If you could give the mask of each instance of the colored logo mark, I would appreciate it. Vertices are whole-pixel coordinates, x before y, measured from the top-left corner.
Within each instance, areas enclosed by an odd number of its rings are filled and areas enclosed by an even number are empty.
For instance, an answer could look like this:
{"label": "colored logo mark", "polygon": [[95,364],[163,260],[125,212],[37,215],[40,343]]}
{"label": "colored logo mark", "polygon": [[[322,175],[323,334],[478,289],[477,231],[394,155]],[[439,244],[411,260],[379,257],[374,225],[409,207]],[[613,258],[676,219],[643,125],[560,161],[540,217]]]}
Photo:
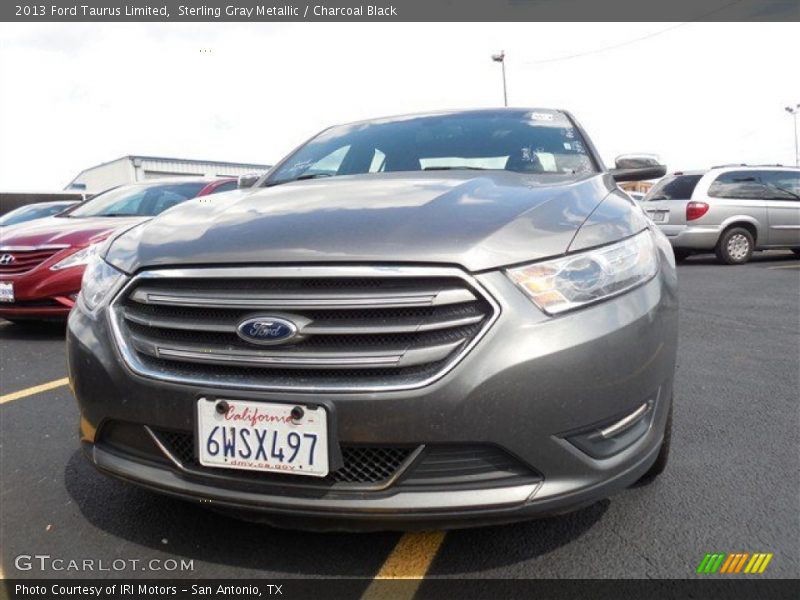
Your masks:
{"label": "colored logo mark", "polygon": [[713,574],[717,573],[724,574],[759,574],[764,572],[767,566],[773,557],[773,553],[706,553],[696,571],[699,574]]}

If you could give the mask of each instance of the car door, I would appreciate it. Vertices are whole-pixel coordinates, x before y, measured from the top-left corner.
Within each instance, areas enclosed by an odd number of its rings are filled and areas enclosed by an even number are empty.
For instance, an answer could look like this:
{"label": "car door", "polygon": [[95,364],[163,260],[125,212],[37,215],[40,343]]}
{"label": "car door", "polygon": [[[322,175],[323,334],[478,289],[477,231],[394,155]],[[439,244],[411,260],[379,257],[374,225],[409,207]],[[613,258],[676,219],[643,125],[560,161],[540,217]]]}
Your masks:
{"label": "car door", "polygon": [[761,178],[767,189],[767,208],[769,227],[768,240],[769,246],[789,246],[800,247],[800,171],[789,171],[771,170],[762,172]]}

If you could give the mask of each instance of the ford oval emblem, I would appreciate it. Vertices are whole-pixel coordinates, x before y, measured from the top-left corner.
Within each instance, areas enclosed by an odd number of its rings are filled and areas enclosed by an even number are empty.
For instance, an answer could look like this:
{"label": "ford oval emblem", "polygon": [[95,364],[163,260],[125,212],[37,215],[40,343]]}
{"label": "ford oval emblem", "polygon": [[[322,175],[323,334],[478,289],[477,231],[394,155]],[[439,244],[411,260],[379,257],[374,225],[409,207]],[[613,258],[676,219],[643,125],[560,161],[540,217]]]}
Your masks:
{"label": "ford oval emblem", "polygon": [[250,343],[256,344],[267,345],[280,344],[288,341],[296,336],[298,330],[296,325],[289,320],[277,317],[267,316],[250,317],[237,325],[237,335],[242,339]]}

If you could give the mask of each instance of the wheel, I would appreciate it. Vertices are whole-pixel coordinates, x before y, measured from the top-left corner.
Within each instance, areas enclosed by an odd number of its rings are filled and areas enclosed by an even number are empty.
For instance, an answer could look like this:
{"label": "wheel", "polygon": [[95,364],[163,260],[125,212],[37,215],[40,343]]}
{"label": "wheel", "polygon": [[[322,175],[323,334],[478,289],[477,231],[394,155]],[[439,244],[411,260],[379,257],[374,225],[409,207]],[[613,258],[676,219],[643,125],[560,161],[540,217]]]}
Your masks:
{"label": "wheel", "polygon": [[743,264],[750,260],[754,247],[754,240],[752,234],[746,229],[738,227],[734,227],[725,231],[721,236],[715,249],[716,256],[721,263],[730,265]]}
{"label": "wheel", "polygon": [[637,483],[647,483],[653,480],[663,473],[667,466],[669,458],[671,445],[671,438],[673,419],[673,404],[671,401],[664,433],[662,444],[657,457],[655,461],[645,474],[641,477]]}
{"label": "wheel", "polygon": [[673,248],[673,252],[675,257],[676,262],[682,262],[691,255],[691,251],[687,249],[677,248]]}
{"label": "wheel", "polygon": [[797,256],[800,257],[800,248],[792,248],[792,252]]}

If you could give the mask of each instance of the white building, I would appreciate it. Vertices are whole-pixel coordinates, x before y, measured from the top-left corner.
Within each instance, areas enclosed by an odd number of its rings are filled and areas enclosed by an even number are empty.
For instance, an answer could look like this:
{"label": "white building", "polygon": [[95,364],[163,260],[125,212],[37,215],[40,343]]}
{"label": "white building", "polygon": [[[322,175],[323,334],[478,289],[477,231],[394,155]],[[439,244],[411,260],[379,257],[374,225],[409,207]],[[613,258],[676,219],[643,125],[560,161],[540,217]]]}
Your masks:
{"label": "white building", "polygon": [[256,172],[263,173],[269,169],[269,165],[196,160],[145,156],[126,156],[88,168],[80,172],[65,189],[84,191],[88,193],[98,193],[114,186],[155,178],[183,176],[220,176],[235,177]]}

